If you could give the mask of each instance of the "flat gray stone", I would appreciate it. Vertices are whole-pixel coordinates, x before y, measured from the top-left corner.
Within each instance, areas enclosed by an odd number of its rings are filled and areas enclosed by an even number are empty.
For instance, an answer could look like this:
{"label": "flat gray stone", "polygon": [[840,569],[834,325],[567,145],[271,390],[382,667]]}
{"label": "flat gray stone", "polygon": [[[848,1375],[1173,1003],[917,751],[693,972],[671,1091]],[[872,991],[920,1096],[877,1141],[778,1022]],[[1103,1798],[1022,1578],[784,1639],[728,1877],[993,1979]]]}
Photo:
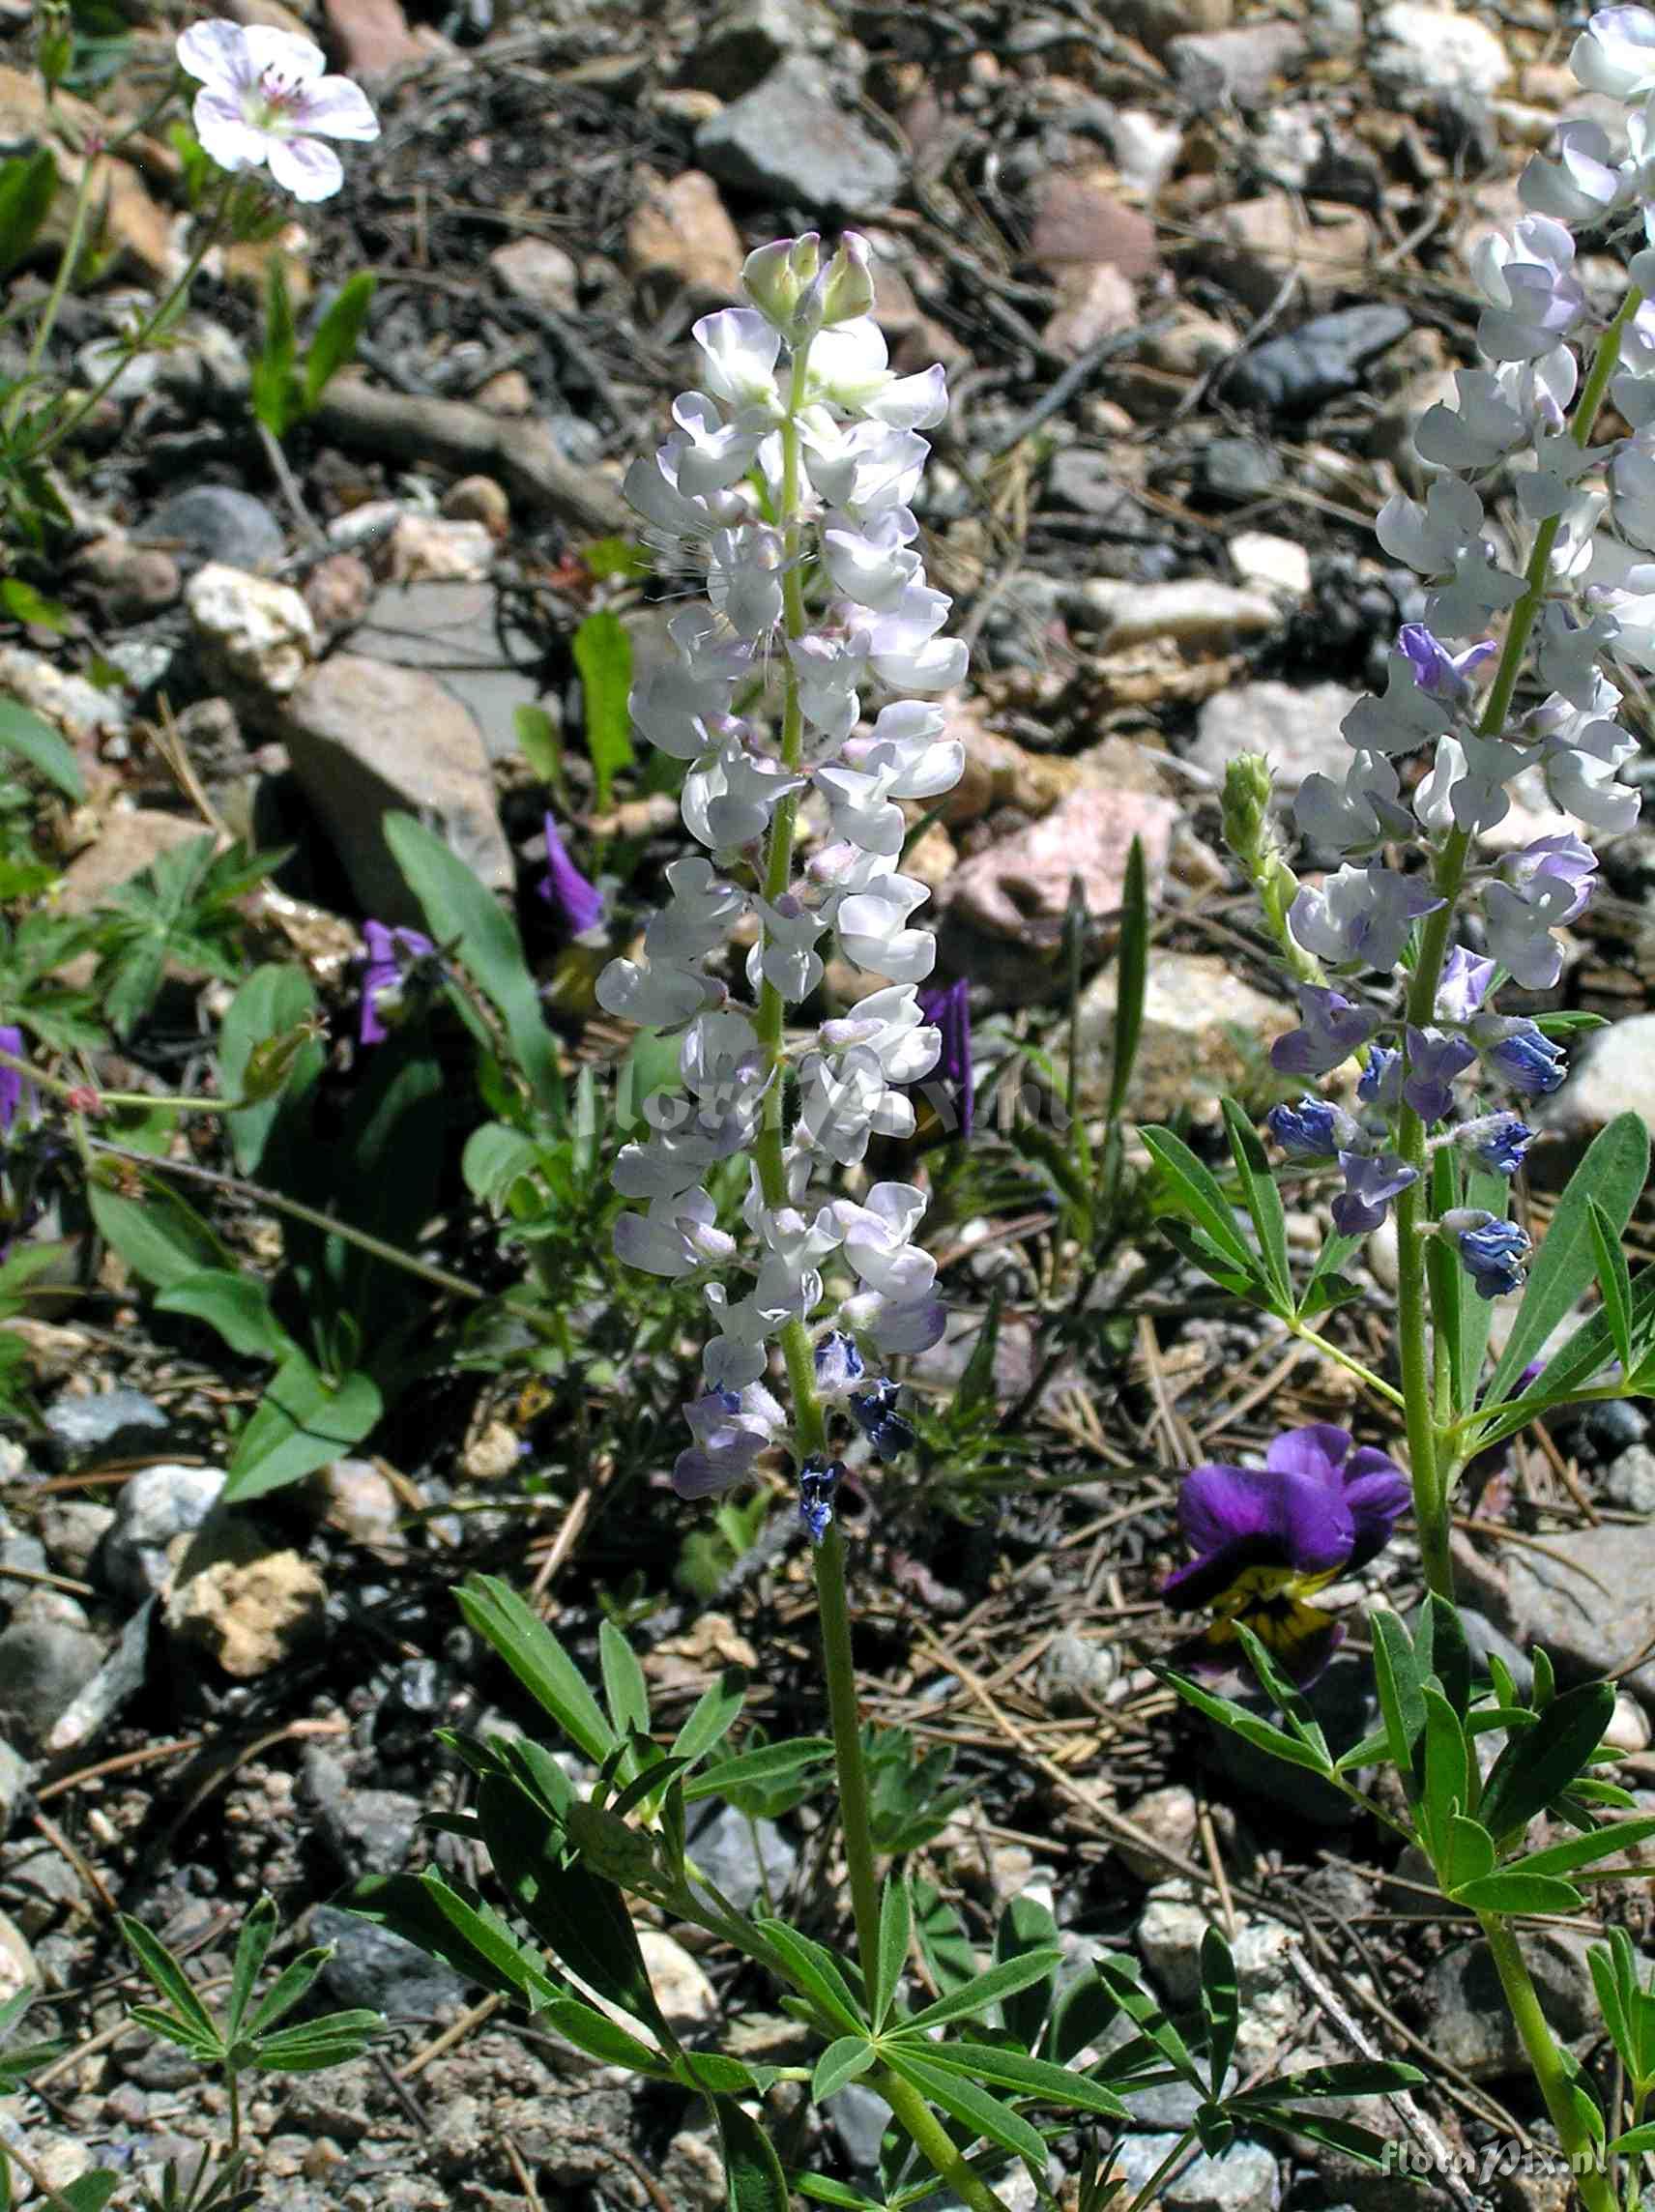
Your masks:
{"label": "flat gray stone", "polygon": [[[1440,2058],[1480,2081],[1526,2073],[1526,2055],[1504,1998],[1487,1943],[1479,1940],[1459,1945],[1442,1955],[1432,1967],[1425,1988],[1431,2046]],[[1570,2041],[1597,2027],[1597,2013],[1584,1938],[1564,1931],[1547,1931],[1523,1937],[1522,1947],[1535,1983],[1545,2016],[1560,2037]]]}
{"label": "flat gray stone", "polygon": [[695,137],[697,161],[720,182],[790,206],[804,206],[826,218],[878,214],[889,208],[903,188],[904,167],[894,151],[839,102],[815,58],[796,53],[784,57],[757,86],[702,125]]}
{"label": "flat gray stone", "polygon": [[1274,681],[1261,681],[1217,692],[1203,705],[1198,717],[1198,735],[1190,755],[1193,763],[1221,782],[1231,762],[1247,753],[1262,753],[1269,760],[1278,800],[1292,800],[1307,775],[1318,771],[1341,782],[1354,757],[1340,726],[1359,695],[1342,684],[1330,682],[1299,689]]}
{"label": "flat gray stone", "polygon": [[381,590],[351,640],[354,652],[388,664],[426,669],[475,718],[491,763],[519,757],[514,717],[519,706],[541,706],[556,715],[557,702],[544,699],[532,666],[540,650],[536,639],[518,625],[501,623],[500,597],[492,582],[423,580]]}

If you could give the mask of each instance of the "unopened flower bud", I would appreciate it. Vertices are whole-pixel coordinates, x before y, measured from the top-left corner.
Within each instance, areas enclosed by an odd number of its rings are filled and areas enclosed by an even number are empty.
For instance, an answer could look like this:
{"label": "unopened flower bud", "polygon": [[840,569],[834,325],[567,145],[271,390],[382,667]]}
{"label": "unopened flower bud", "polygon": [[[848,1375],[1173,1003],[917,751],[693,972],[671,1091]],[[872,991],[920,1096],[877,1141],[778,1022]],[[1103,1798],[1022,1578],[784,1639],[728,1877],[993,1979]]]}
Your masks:
{"label": "unopened flower bud", "polygon": [[875,300],[871,254],[866,241],[858,234],[846,231],[828,270],[822,295],[822,323],[828,327],[869,314]]}
{"label": "unopened flower bud", "polygon": [[249,1054],[243,1072],[239,1096],[235,1102],[238,1107],[260,1103],[275,1097],[283,1089],[303,1049],[322,1034],[321,1024],[309,1017],[289,1029],[258,1042]]}
{"label": "unopened flower bud", "polygon": [[803,293],[817,280],[820,273],[820,241],[817,233],[805,233],[797,239],[776,241],[752,251],[742,265],[742,288],[750,303],[780,332],[791,335]]}
{"label": "unopened flower bud", "polygon": [[54,91],[67,78],[73,56],[74,35],[70,11],[64,0],[44,0],[40,8],[36,50],[37,67],[49,91]]}

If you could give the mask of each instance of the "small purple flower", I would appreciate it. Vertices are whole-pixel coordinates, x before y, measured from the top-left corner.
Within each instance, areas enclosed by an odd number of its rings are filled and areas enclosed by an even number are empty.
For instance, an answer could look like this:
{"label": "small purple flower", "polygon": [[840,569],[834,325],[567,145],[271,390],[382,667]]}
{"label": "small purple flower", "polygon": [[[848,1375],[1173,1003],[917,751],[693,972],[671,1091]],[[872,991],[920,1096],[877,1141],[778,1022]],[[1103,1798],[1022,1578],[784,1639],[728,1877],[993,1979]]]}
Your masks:
{"label": "small purple flower", "polygon": [[1292,1156],[1312,1159],[1328,1158],[1355,1142],[1360,1134],[1351,1118],[1341,1109],[1314,1096],[1305,1096],[1294,1105],[1282,1102],[1270,1110],[1265,1119],[1267,1129],[1280,1148]]}
{"label": "small purple flower", "polygon": [[1416,684],[1428,693],[1452,699],[1463,697],[1469,689],[1469,680],[1479,668],[1495,655],[1498,649],[1494,641],[1480,641],[1458,655],[1450,654],[1424,625],[1410,623],[1400,627],[1396,645],[1410,665]]}
{"label": "small purple flower", "polygon": [[1575,918],[1588,903],[1594,888],[1598,861],[1594,851],[1573,833],[1560,833],[1539,839],[1505,859],[1501,865],[1501,875],[1526,898],[1532,898],[1535,891],[1567,886],[1570,896],[1567,905],[1551,914],[1552,921],[1559,925]]}
{"label": "small purple flower", "polygon": [[969,982],[963,977],[946,986],[933,986],[920,990],[918,1004],[923,1022],[936,1025],[941,1031],[941,1052],[934,1073],[944,1084],[956,1113],[960,1137],[969,1139],[973,1128],[974,1109],[974,1074],[973,1062]]}
{"label": "small purple flower", "polygon": [[813,1544],[821,1545],[834,1517],[832,1500],[845,1471],[842,1463],[813,1459],[805,1462],[798,1474],[799,1513]]}
{"label": "small purple flower", "polygon": [[1401,1051],[1377,1045],[1370,1050],[1366,1065],[1357,1085],[1357,1096],[1362,1103],[1392,1111],[1401,1103],[1404,1059]]}
{"label": "small purple flower", "polygon": [[881,1460],[897,1456],[913,1447],[915,1440],[913,1427],[895,1411],[899,1395],[899,1384],[888,1379],[883,1378],[872,1382],[865,1390],[852,1394],[849,1400],[850,1412],[867,1438],[874,1454]]}
{"label": "small purple flower", "polygon": [[865,1362],[852,1336],[836,1329],[822,1339],[815,1352],[815,1371],[818,1392],[825,1399],[837,1400],[861,1382],[865,1371]]}
{"label": "small purple flower", "polygon": [[579,936],[599,926],[604,917],[606,903],[602,893],[583,875],[568,855],[553,816],[548,812],[544,817],[547,873],[537,888],[540,896],[555,907],[572,936]]}
{"label": "small purple flower", "polygon": [[[25,1079],[20,1069],[0,1064],[0,1134],[10,1133],[23,1101]],[[15,1025],[0,1025],[0,1049],[18,1058],[26,1058],[26,1046],[22,1032]]]}
{"label": "small purple flower", "polygon": [[1486,1168],[1508,1177],[1516,1172],[1536,1134],[1517,1114],[1508,1112],[1489,1117],[1466,1125],[1458,1134],[1467,1144],[1475,1156]]}
{"label": "small purple flower", "polygon": [[433,954],[436,946],[422,932],[408,926],[389,926],[371,918],[363,924],[367,956],[363,975],[359,1041],[363,1047],[382,1042],[400,1016],[402,988],[406,975],[416,961]]}
{"label": "small purple flower", "polygon": [[719,1387],[683,1406],[684,1416],[697,1441],[680,1454],[675,1464],[672,1485],[681,1499],[693,1499],[720,1493],[750,1473],[754,1461],[774,1442],[785,1422],[780,1405],[762,1383],[752,1383],[738,1391]]}
{"label": "small purple flower", "polygon": [[1346,1192],[1332,1202],[1331,1214],[1337,1232],[1346,1236],[1366,1236],[1376,1230],[1386,1217],[1392,1199],[1418,1179],[1417,1171],[1392,1152],[1361,1153],[1346,1150],[1337,1155],[1346,1179]]}
{"label": "small purple flower", "polygon": [[1524,1097],[1551,1093],[1562,1084],[1567,1072],[1567,1061],[1560,1047],[1528,1019],[1481,1015],[1474,1022],[1470,1032],[1490,1069]]}
{"label": "small purple flower", "polygon": [[1381,1019],[1377,1011],[1358,1004],[1336,990],[1303,983],[1298,989],[1301,1027],[1277,1039],[1271,1049],[1271,1062],[1280,1073],[1306,1076],[1321,1075],[1338,1065],[1373,1035]]}
{"label": "small purple flower", "polygon": [[1269,1446],[1263,1470],[1208,1462],[1186,1476],[1179,1495],[1179,1528],[1196,1557],[1163,1585],[1163,1596],[1180,1609],[1211,1608],[1217,1617],[1183,1655],[1206,1669],[1227,1664],[1238,1622],[1249,1627],[1301,1683],[1320,1672],[1343,1635],[1331,1616],[1302,1602],[1339,1575],[1365,1565],[1383,1548],[1410,1499],[1408,1479],[1386,1455],[1371,1447],[1354,1448],[1349,1432],[1321,1423],[1278,1436]]}
{"label": "small purple flower", "polygon": [[1463,1037],[1408,1026],[1406,1031],[1408,1073],[1401,1090],[1405,1103],[1428,1125],[1445,1118],[1452,1102],[1453,1080],[1477,1062],[1475,1048]]}
{"label": "small purple flower", "polygon": [[1531,1250],[1530,1239],[1519,1226],[1479,1208],[1460,1208],[1442,1214],[1438,1227],[1451,1239],[1464,1266],[1472,1276],[1477,1295],[1489,1300],[1518,1291],[1524,1279],[1524,1264]]}
{"label": "small purple flower", "polygon": [[1456,946],[1449,952],[1442,967],[1435,1005],[1436,1018],[1439,1021],[1466,1023],[1479,1011],[1496,970],[1496,962],[1473,954],[1462,946]]}

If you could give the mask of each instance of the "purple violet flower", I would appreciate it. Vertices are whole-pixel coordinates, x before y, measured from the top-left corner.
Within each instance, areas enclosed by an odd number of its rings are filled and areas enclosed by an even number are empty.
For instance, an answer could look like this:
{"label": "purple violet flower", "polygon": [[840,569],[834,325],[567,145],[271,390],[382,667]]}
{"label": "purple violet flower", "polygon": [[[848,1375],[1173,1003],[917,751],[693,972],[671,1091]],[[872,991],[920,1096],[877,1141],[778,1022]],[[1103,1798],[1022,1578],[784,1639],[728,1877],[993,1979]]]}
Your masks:
{"label": "purple violet flower", "polygon": [[1192,1470],[1180,1488],[1179,1528],[1196,1557],[1165,1582],[1162,1596],[1180,1609],[1211,1608],[1215,1616],[1207,1630],[1179,1656],[1208,1671],[1227,1665],[1238,1623],[1251,1629],[1298,1682],[1308,1681],[1321,1669],[1344,1634],[1331,1616],[1303,1601],[1341,1574],[1364,1566],[1384,1547],[1410,1499],[1408,1480],[1387,1456],[1373,1447],[1354,1448],[1349,1432],[1321,1423],[1277,1436],[1268,1448],[1263,1470],[1208,1462]]}
{"label": "purple violet flower", "polygon": [[1418,1171],[1391,1152],[1360,1153],[1347,1150],[1339,1152],[1338,1159],[1346,1179],[1346,1192],[1332,1202],[1331,1212],[1335,1229],[1343,1236],[1366,1236],[1378,1228],[1386,1216],[1392,1199],[1418,1179]]}
{"label": "purple violet flower", "polygon": [[363,924],[366,958],[363,975],[358,1042],[363,1047],[384,1041],[392,1025],[400,1017],[402,985],[408,971],[416,961],[435,953],[435,946],[422,932],[408,926],[390,926],[369,918]]}
{"label": "purple violet flower", "polygon": [[918,1002],[922,1021],[935,1025],[941,1030],[941,1051],[934,1074],[945,1087],[957,1117],[958,1133],[963,1140],[972,1136],[974,1109],[974,1083],[968,981],[963,977],[946,986],[933,986],[920,990]]}
{"label": "purple violet flower", "polygon": [[1479,1011],[1497,966],[1495,960],[1474,955],[1463,946],[1455,946],[1448,953],[1441,970],[1435,1006],[1436,1019],[1464,1024]]}
{"label": "purple violet flower", "polygon": [[1530,1239],[1519,1226],[1479,1208],[1460,1208],[1444,1212],[1437,1227],[1452,1240],[1462,1263],[1471,1275],[1477,1295],[1490,1300],[1521,1289],[1524,1279],[1524,1264],[1531,1250]]}
{"label": "purple violet flower", "polygon": [[1541,1031],[1535,1022],[1524,1018],[1479,1015],[1471,1026],[1471,1035],[1490,1068],[1523,1096],[1540,1096],[1557,1090],[1567,1074],[1567,1060],[1560,1047]]}
{"label": "purple violet flower", "polygon": [[[0,1134],[10,1133],[23,1102],[25,1079],[20,1069],[0,1064]],[[0,1049],[19,1058],[26,1058],[26,1045],[21,1030],[14,1025],[0,1025]]]}
{"label": "purple violet flower", "polygon": [[1417,686],[1431,694],[1452,699],[1462,697],[1469,690],[1469,680],[1479,668],[1495,655],[1498,648],[1493,640],[1480,641],[1457,655],[1449,653],[1423,624],[1408,624],[1399,628],[1396,646],[1410,665]]}
{"label": "purple violet flower", "polygon": [[1297,990],[1302,1026],[1278,1038],[1271,1048],[1271,1062],[1280,1073],[1307,1076],[1325,1074],[1370,1039],[1379,1023],[1379,1012],[1362,1005],[1334,989],[1302,983]]}
{"label": "purple violet flower", "polygon": [[547,873],[537,888],[540,896],[555,907],[571,935],[579,936],[597,927],[604,918],[606,904],[603,894],[583,875],[568,855],[554,818],[550,812],[544,816]]}
{"label": "purple violet flower", "polygon": [[1401,1087],[1404,1100],[1427,1125],[1443,1119],[1450,1110],[1453,1081],[1477,1062],[1475,1048],[1460,1035],[1446,1035],[1433,1029],[1423,1030],[1408,1025],[1406,1031],[1408,1074]]}

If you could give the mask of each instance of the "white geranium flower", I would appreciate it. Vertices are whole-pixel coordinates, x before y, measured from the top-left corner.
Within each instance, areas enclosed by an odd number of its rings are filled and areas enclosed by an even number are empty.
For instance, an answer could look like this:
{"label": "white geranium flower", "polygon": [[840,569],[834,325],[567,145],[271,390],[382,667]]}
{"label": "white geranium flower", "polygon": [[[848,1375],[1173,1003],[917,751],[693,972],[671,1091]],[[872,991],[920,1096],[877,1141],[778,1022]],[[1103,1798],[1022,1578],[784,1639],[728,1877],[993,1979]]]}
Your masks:
{"label": "white geranium flower", "polygon": [[326,138],[369,142],[378,137],[380,126],[362,88],[343,75],[326,74],[326,56],[309,40],[277,29],[216,19],[192,25],[177,40],[179,66],[203,85],[193,104],[193,126],[205,153],[229,173],[267,165],[273,181],[302,201],[315,202],[334,195],[343,183],[342,164]]}

